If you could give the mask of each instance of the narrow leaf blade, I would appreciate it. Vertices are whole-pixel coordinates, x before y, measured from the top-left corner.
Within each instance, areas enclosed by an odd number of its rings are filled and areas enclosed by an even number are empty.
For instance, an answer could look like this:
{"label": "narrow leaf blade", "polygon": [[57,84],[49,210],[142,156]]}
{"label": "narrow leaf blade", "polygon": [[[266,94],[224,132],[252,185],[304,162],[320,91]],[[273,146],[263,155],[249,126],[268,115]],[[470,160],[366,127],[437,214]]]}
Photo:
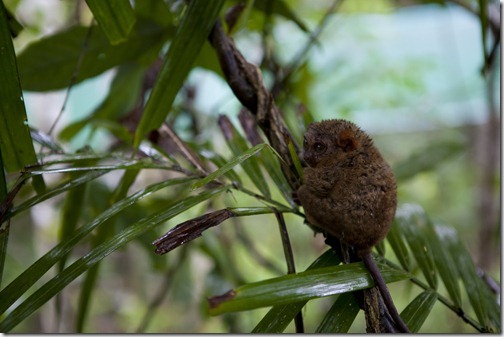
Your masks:
{"label": "narrow leaf blade", "polygon": [[442,228],[438,227],[438,233],[440,233],[443,240],[448,246],[448,249],[455,264],[461,278],[472,306],[480,324],[485,327],[489,326],[488,314],[487,309],[483,300],[483,293],[482,289],[483,285],[481,280],[477,274],[472,258],[464,245],[460,240],[457,233],[453,229],[446,227]]}
{"label": "narrow leaf blade", "polygon": [[[360,262],[333,267],[321,268],[262,281],[241,286],[225,294],[210,299],[210,314],[214,315],[229,312],[240,311],[275,305],[288,304],[301,301],[369,288],[374,284],[365,266]],[[386,282],[393,282],[409,278],[406,272],[380,265],[381,272]]]}
{"label": "narrow leaf blade", "polygon": [[454,262],[445,244],[441,240],[437,233],[433,224],[429,221],[424,229],[430,246],[433,252],[434,261],[436,265],[439,274],[446,288],[451,299],[456,306],[460,308],[462,303],[460,289],[457,277],[458,273]]}
{"label": "narrow leaf blade", "polygon": [[[283,305],[274,305],[256,326],[251,333],[282,333],[289,324],[304,306],[308,301],[301,301],[299,302]],[[312,263],[307,269],[308,270],[338,265],[340,261],[336,253],[331,249],[329,249]]]}
{"label": "narrow leaf blade", "polygon": [[350,293],[345,293],[338,296],[338,298],[329,310],[316,330],[316,333],[347,333],[356,317],[360,309],[358,305],[355,301],[354,295]]}
{"label": "narrow leaf blade", "polygon": [[59,261],[83,238],[96,228],[112,217],[143,198],[163,188],[177,184],[187,183],[195,178],[182,178],[178,179],[169,180],[149,186],[117,202],[90,222],[77,229],[72,237],[65,241],[60,243],[30,266],[0,292],[0,298],[3,298],[0,302],[0,313],[3,313],[17,300],[54,265]]}
{"label": "narrow leaf blade", "polygon": [[7,19],[6,10],[2,1],[0,5],[0,115],[0,145],[4,168],[9,172],[18,171],[31,164],[35,164],[37,160],[30,133],[28,126],[27,118],[18,72],[18,68],[15,54]]}
{"label": "narrow leaf blade", "polygon": [[430,313],[437,299],[437,295],[436,292],[429,290],[423,292],[419,295],[402,311],[400,315],[403,319],[405,323],[410,329],[412,333],[418,332],[421,327]]}
{"label": "narrow leaf blade", "polygon": [[244,152],[240,155],[234,158],[224,165],[204,178],[193,184],[192,189],[196,189],[201,187],[207,184],[217,178],[223,175],[232,169],[232,168],[246,160],[263,149],[263,148],[269,146],[266,144],[260,144],[253,147]]}
{"label": "narrow leaf blade", "polygon": [[135,147],[138,147],[141,141],[148,132],[159,127],[163,122],[170,110],[173,102],[179,90],[192,67],[217,18],[224,1],[220,0],[206,1],[208,0],[194,0],[189,2],[187,11],[179,27],[171,44],[162,67],[145,108],[143,115],[135,135]]}
{"label": "narrow leaf blade", "polygon": [[421,232],[421,228],[425,227],[427,222],[426,216],[420,206],[409,204],[405,204],[396,213],[399,219],[399,223],[410,248],[420,269],[425,277],[431,288],[436,289],[437,287],[437,283],[436,270],[433,258],[433,253],[425,237]]}
{"label": "narrow leaf blade", "polygon": [[134,25],[136,20],[134,13],[129,0],[116,0],[112,1],[92,0],[86,0],[86,2],[93,14],[95,19],[101,27],[111,44],[114,45],[118,44],[126,40]]}
{"label": "narrow leaf blade", "polygon": [[402,235],[401,231],[400,226],[395,219],[392,227],[387,236],[387,240],[388,240],[393,250],[401,265],[404,269],[409,271],[411,267],[410,266],[410,256]]}
{"label": "narrow leaf blade", "polygon": [[151,215],[137,222],[94,249],[71,265],[42,286],[24,301],[0,322],[0,330],[5,332],[9,331],[58,293],[77,277],[116,250],[120,248],[130,241],[171,218],[224,190],[223,188],[219,188],[205,191],[198,195],[186,198],[172,205],[165,210]]}
{"label": "narrow leaf blade", "polygon": [[[236,157],[247,150],[249,147],[245,139],[238,131],[231,122],[225,115],[220,115],[218,121],[219,126],[224,135],[228,146]],[[269,190],[268,183],[264,177],[259,165],[259,160],[256,156],[252,156],[250,159],[241,163],[242,167],[253,183],[263,195],[268,197],[271,195]]]}

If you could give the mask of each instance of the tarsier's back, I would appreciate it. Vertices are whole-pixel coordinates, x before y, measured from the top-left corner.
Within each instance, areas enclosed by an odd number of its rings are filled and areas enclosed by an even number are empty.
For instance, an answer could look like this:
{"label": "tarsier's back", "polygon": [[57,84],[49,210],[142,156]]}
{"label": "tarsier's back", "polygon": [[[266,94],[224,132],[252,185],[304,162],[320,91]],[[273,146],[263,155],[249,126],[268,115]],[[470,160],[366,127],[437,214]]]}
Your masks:
{"label": "tarsier's back", "polygon": [[335,236],[360,250],[368,250],[384,238],[388,232],[393,221],[397,204],[396,185],[392,170],[384,160],[368,135],[351,122],[340,120],[327,120],[310,125],[305,135],[303,157],[308,166],[304,171],[304,184],[298,191],[298,197],[304,209],[308,222]]}

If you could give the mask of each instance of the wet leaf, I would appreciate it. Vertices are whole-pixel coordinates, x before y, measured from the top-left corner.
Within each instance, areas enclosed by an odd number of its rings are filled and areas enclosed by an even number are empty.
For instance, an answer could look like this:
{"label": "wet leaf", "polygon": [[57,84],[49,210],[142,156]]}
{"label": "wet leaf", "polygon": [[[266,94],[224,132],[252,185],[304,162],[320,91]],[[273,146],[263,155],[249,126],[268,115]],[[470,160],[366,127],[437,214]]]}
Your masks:
{"label": "wet leaf", "polygon": [[[3,168],[8,172],[13,172],[22,170],[26,166],[36,164],[37,160],[28,124],[23,96],[19,79],[18,68],[19,63],[16,58],[8,22],[7,12],[2,1],[0,4],[0,119],[0,153],[2,156]],[[42,192],[45,187],[42,177],[38,177],[33,180],[34,187],[38,192]]]}
{"label": "wet leaf", "polygon": [[412,333],[418,332],[421,327],[432,310],[432,308],[435,303],[437,299],[437,295],[435,291],[427,290],[419,295],[402,311],[400,315]]}
{"label": "wet leaf", "polygon": [[451,299],[456,306],[460,308],[462,304],[460,289],[457,276],[458,274],[456,266],[445,244],[441,240],[436,232],[435,226],[429,221],[428,221],[424,231],[429,244],[432,250],[435,263],[439,274],[446,288]]}
{"label": "wet leaf", "polygon": [[195,178],[182,178],[180,179],[167,180],[147,187],[119,201],[88,223],[78,228],[70,238],[66,242],[61,242],[30,266],[27,269],[0,292],[0,298],[3,298],[0,302],[0,313],[3,313],[17,300],[50,269],[54,265],[62,259],[76,244],[93,230],[104,223],[110,218],[135,203],[149,195],[163,188],[177,184],[187,183]]}
{"label": "wet leaf", "polygon": [[294,318],[301,310],[305,306],[308,301],[302,301],[284,305],[275,305],[262,319],[258,324],[252,331],[252,333],[260,333],[264,334],[269,333],[279,333],[283,332]]}
{"label": "wet leaf", "polygon": [[[283,305],[274,305],[269,311],[261,320],[252,331],[254,333],[279,333],[284,331],[289,324],[304,306],[308,301],[301,301],[299,302]],[[307,269],[308,270],[337,265],[341,262],[340,261],[336,253],[331,249],[329,249],[312,263]]]}
{"label": "wet leaf", "polygon": [[347,333],[355,319],[360,309],[352,293],[345,293],[340,295],[329,310],[316,330],[315,333]]}
{"label": "wet leaf", "polygon": [[402,234],[400,226],[397,222],[396,218],[392,227],[387,236],[387,240],[388,240],[393,250],[401,265],[405,270],[410,271],[410,264],[409,253],[404,240]]}
{"label": "wet leaf", "polygon": [[[220,296],[209,298],[210,314],[215,315],[230,312],[249,310],[261,307],[286,304],[358,290],[369,288],[373,283],[366,268],[361,262],[343,265],[316,269],[244,285]],[[386,282],[393,282],[409,278],[407,273],[380,264],[380,270]]]}
{"label": "wet leaf", "polygon": [[482,291],[483,284],[476,271],[472,258],[458,236],[454,229],[447,227],[437,227],[437,232],[447,246],[453,260],[464,285],[472,307],[477,317],[480,324],[485,327],[489,327],[488,312],[483,299],[484,295]]}
{"label": "wet leaf", "polygon": [[437,283],[436,270],[432,251],[430,246],[422,233],[422,229],[426,226],[427,222],[426,216],[420,206],[410,204],[406,204],[401,206],[397,211],[396,216],[403,232],[406,240],[414,257],[417,262],[420,269],[425,277],[431,288],[437,289]]}
{"label": "wet leaf", "polygon": [[67,286],[71,282],[94,265],[113,252],[147,231],[151,230],[162,223],[203,201],[223,191],[223,188],[204,191],[198,195],[183,199],[171,205],[164,210],[153,214],[135,223],[102,244],[92,250],[87,254],[76,261],[60,273],[47,282],[25,300],[4,318],[0,323],[0,331],[9,331]]}

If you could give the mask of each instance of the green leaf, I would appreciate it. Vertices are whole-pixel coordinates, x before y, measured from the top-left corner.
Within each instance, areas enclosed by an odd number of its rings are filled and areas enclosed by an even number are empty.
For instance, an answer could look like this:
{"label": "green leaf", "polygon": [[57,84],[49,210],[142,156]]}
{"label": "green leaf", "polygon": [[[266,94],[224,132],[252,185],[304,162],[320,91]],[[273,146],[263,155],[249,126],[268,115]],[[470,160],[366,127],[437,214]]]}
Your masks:
{"label": "green leaf", "polygon": [[431,290],[427,290],[418,295],[400,314],[401,317],[409,328],[412,333],[416,333],[421,327],[430,313],[437,299],[437,293]]}
{"label": "green leaf", "polygon": [[3,273],[5,265],[5,261],[7,253],[8,240],[9,238],[10,224],[8,223],[7,225],[1,228],[0,229],[0,286],[1,286],[3,278]]}
{"label": "green leaf", "polygon": [[388,240],[393,250],[401,265],[405,270],[410,271],[410,264],[409,253],[403,239],[399,225],[397,219],[395,219],[392,227],[387,236],[387,240]]}
{"label": "green leaf", "polygon": [[432,251],[430,246],[421,232],[421,229],[425,227],[427,222],[427,218],[421,207],[413,204],[405,204],[398,209],[396,215],[405,239],[407,241],[411,251],[417,262],[420,269],[425,277],[431,288],[437,289],[437,283],[436,270]]}
{"label": "green leaf", "polygon": [[[58,241],[63,242],[67,240],[74,232],[81,217],[83,205],[87,187],[87,183],[83,183],[70,188],[66,195],[64,203],[61,212],[61,226]],[[74,172],[69,175],[69,181],[73,181],[79,178],[82,174]],[[97,174],[89,176],[89,174],[85,174],[82,176],[86,176],[84,180],[88,180],[89,181],[96,177],[101,176],[101,174]],[[59,271],[64,269],[66,260],[66,256],[60,260]]]}
{"label": "green leaf", "polygon": [[287,139],[289,152],[296,170],[301,181],[302,183],[304,180],[304,175],[302,166],[301,162],[294,145],[292,141],[289,139]]}
{"label": "green leaf", "polygon": [[92,230],[101,225],[113,216],[147,196],[163,188],[177,184],[182,184],[195,179],[193,178],[183,178],[177,179],[169,180],[149,186],[116,203],[90,222],[78,228],[68,240],[60,243],[39,259],[0,292],[0,297],[3,301],[0,301],[0,314],[3,313],[55,264],[59,261],[82,239],[89,234]]}
{"label": "green leaf", "polygon": [[71,179],[59,185],[33,197],[25,201],[19,205],[13,208],[9,216],[11,218],[23,211],[29,209],[35,205],[53,197],[59,194],[77,187],[88,182],[97,178],[109,172],[108,170],[104,170],[100,171],[93,171],[82,175],[74,179]]}
{"label": "green leaf", "polygon": [[235,166],[241,163],[260,151],[264,148],[269,146],[266,144],[260,144],[253,147],[244,152],[240,155],[227,162],[226,164],[210,174],[204,178],[193,184],[192,189],[196,189],[201,187],[209,183],[215,179],[223,175],[229,171]]}
{"label": "green leaf", "polygon": [[140,1],[135,1],[135,6],[134,10],[137,17],[152,21],[164,27],[169,26],[173,23],[174,19],[174,14],[170,10],[169,5],[165,1],[161,0],[142,0]]}
{"label": "green leaf", "polygon": [[204,42],[202,47],[194,63],[194,67],[201,67],[205,69],[213,72],[219,76],[223,79],[225,79],[224,75],[214,48],[213,48],[208,40]]}
{"label": "green leaf", "polygon": [[463,243],[461,241],[454,229],[447,227],[437,227],[437,231],[444,243],[447,244],[449,251],[464,285],[472,307],[477,317],[480,324],[485,327],[489,327],[488,313],[486,304],[484,300],[484,295],[482,289],[483,286],[482,281],[478,275],[471,257]]}
{"label": "green leaf", "polygon": [[427,225],[423,228],[428,242],[431,248],[436,266],[439,274],[446,288],[451,299],[456,306],[460,308],[462,304],[460,289],[457,277],[458,274],[456,266],[446,246],[439,237],[434,226],[431,221],[427,221]]}
{"label": "green leaf", "polygon": [[[245,139],[236,129],[229,119],[224,115],[220,115],[218,121],[219,127],[220,127],[228,146],[236,157],[247,151],[249,147]],[[241,165],[245,172],[250,178],[252,182],[264,196],[270,197],[271,195],[268,185],[268,183],[264,177],[259,165],[259,159],[255,156],[251,156],[249,160],[241,162]]]}
{"label": "green leaf", "polygon": [[233,212],[235,217],[236,216],[249,216],[253,215],[270,214],[277,212],[282,213],[287,213],[292,212],[292,210],[288,208],[283,208],[277,207],[276,206],[274,210],[272,207],[231,207],[227,209]]}
{"label": "green leaf", "polygon": [[[210,314],[215,315],[230,312],[240,311],[275,305],[288,304],[301,301],[369,288],[374,284],[362,262],[331,267],[321,268],[262,281],[243,285],[221,296],[217,296],[210,299]],[[384,265],[380,265],[380,270],[386,282],[393,282],[409,278],[407,273]]]}
{"label": "green leaf", "polygon": [[252,331],[252,333],[259,333],[263,334],[274,333],[279,333],[283,332],[294,318],[301,310],[305,306],[308,301],[307,300],[283,305],[277,305],[273,306],[270,310],[262,319],[258,324]]}
{"label": "green leaf", "polygon": [[130,241],[175,216],[223,191],[224,187],[205,191],[198,195],[189,197],[179,201],[171,205],[161,212],[155,213],[135,223],[110,239],[89,252],[53,278],[36,291],[24,301],[0,322],[0,331],[9,331],[58,293],[72,281],[104,258]]}
{"label": "green leaf", "polygon": [[[77,314],[76,327],[75,331],[78,333],[82,333],[88,314],[91,300],[95,289],[96,289],[95,285],[98,278],[100,267],[99,269],[100,263],[97,263],[87,271],[85,277],[79,296],[78,309]],[[112,196],[110,202],[111,205],[126,197],[129,189],[136,179],[140,170],[126,170],[123,175]],[[115,226],[118,215],[115,215],[107,220],[104,225],[99,227],[96,234],[92,240],[92,248],[96,248],[100,244],[101,244],[111,237],[114,233]]]}
{"label": "green leaf", "polygon": [[[274,305],[256,326],[251,333],[282,333],[289,324],[304,306],[307,302],[307,300],[283,305]],[[340,262],[339,258],[335,252],[331,249],[329,249],[312,263],[306,270],[311,270],[331,266],[338,265]]]}
{"label": "green leaf", "polygon": [[[5,265],[5,261],[7,254],[7,250],[9,235],[10,225],[9,221],[5,226],[1,226],[0,222],[0,286],[1,288],[3,277],[3,273]],[[1,148],[0,151],[0,204],[8,195],[7,191],[7,187],[3,165],[1,154]]]}
{"label": "green leaf", "polygon": [[298,205],[293,201],[292,196],[292,190],[285,176],[281,170],[279,159],[269,147],[267,151],[263,151],[259,154],[259,158],[262,165],[263,165],[275,184],[291,207],[298,207]]}
{"label": "green leaf", "polygon": [[166,55],[164,63],[158,76],[155,83],[141,119],[136,131],[134,147],[136,148],[147,133],[161,125],[170,111],[173,102],[177,94],[194,63],[216,20],[224,1],[225,0],[192,0],[189,3],[186,13],[178,29]]}
{"label": "green leaf", "polygon": [[18,75],[18,69],[7,18],[6,14],[6,10],[2,1],[0,4],[0,111],[0,146],[4,167],[7,172],[19,171],[28,165],[35,164],[37,160],[28,125],[26,112]]}
{"label": "green leaf", "polygon": [[340,295],[326,314],[324,318],[314,333],[347,333],[356,317],[360,309],[352,293],[345,293]]}
{"label": "green leaf", "polygon": [[127,40],[128,36],[130,33],[136,20],[133,10],[130,4],[129,0],[115,0],[111,1],[93,0],[86,0],[86,2],[98,23],[101,27],[111,44],[116,45]]}
{"label": "green leaf", "polygon": [[[135,60],[160,48],[163,41],[172,34],[172,30],[145,24],[142,22],[138,22],[127,41],[115,46],[110,45],[102,30],[97,26],[90,27],[74,26],[65,31],[54,34],[28,45],[18,57],[19,73],[23,90],[36,91],[45,91],[61,89],[67,87],[78,63],[80,55],[84,54],[76,75],[75,84],[84,80],[98,75],[118,65]],[[92,29],[88,41],[87,39],[88,29]]]}
{"label": "green leaf", "polygon": [[100,268],[100,264],[98,262],[88,270],[85,276],[82,286],[80,290],[76,322],[75,333],[82,333],[84,326],[89,310],[90,302],[92,298],[93,291],[94,291]]}
{"label": "green leaf", "polygon": [[[7,250],[9,235],[10,224],[8,222],[5,226],[1,226],[0,222],[0,286],[1,288],[3,277],[3,273],[5,264],[5,260],[7,255]],[[7,185],[5,177],[5,172],[1,152],[1,147],[0,149],[0,205],[4,201],[8,194],[7,189]]]}
{"label": "green leaf", "polygon": [[[204,157],[208,159],[218,167],[220,167],[224,166],[227,162],[222,156],[213,152],[206,151],[202,151],[200,154]],[[230,170],[224,174],[231,182],[235,182],[239,184],[240,186],[242,183],[241,179],[239,176],[233,169]]]}

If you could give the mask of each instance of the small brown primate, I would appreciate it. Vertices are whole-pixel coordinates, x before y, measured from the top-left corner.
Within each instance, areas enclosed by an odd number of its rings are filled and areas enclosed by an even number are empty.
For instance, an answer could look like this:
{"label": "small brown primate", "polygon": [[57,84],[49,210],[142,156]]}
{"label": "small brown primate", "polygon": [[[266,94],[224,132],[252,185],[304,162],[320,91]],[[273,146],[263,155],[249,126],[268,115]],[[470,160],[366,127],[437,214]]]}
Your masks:
{"label": "small brown primate", "polygon": [[305,132],[303,148],[303,158],[308,166],[304,170],[304,184],[297,190],[297,198],[303,207],[307,221],[312,225],[354,247],[372,275],[392,317],[403,332],[410,332],[400,317],[394,305],[385,283],[371,255],[372,247],[385,238],[393,222],[397,204],[396,182],[390,166],[386,163],[368,135],[352,123],[341,119],[312,123]]}

